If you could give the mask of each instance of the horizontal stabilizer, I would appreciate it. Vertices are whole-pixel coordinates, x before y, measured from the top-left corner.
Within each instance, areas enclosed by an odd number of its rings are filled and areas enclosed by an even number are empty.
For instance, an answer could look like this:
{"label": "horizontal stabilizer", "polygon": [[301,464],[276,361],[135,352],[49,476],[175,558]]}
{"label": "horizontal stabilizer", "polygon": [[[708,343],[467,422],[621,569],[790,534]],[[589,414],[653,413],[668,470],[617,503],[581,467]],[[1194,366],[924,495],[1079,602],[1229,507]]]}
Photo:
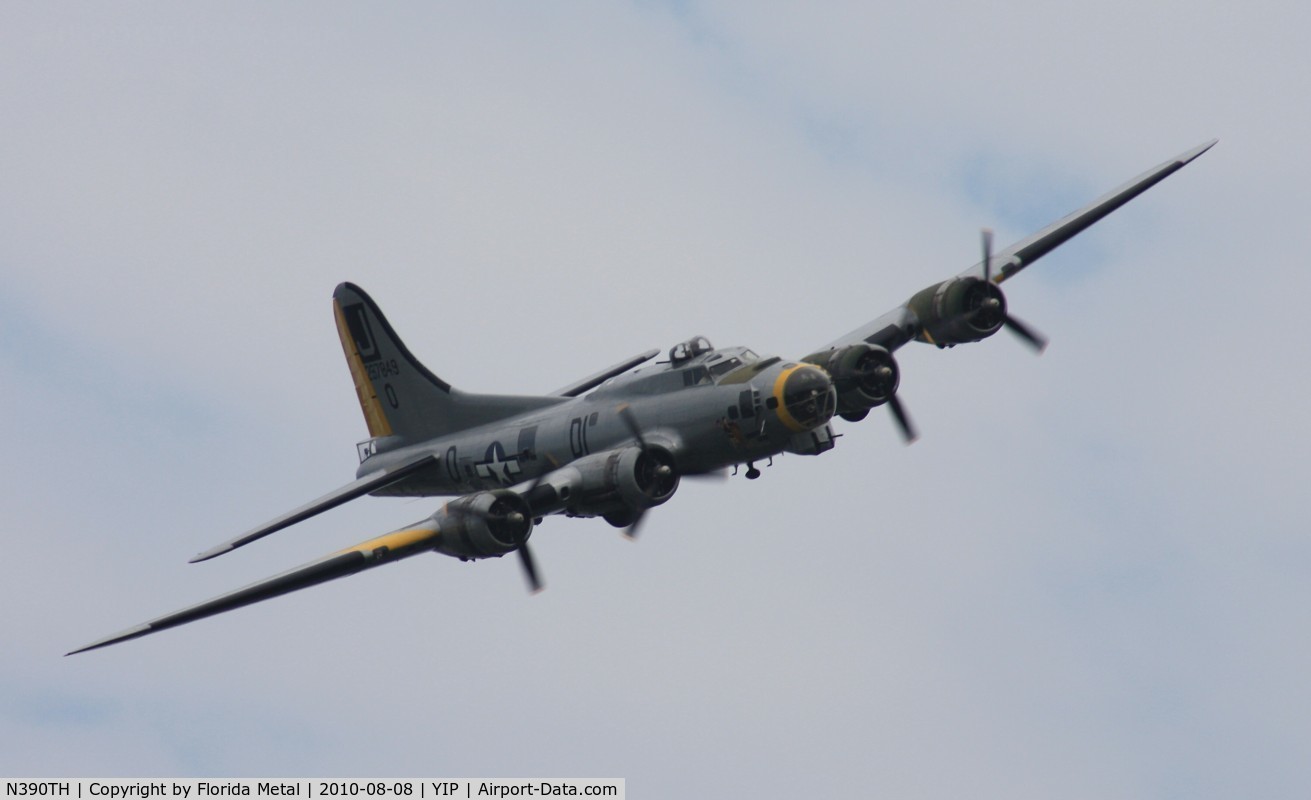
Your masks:
{"label": "horizontal stabilizer", "polygon": [[368,475],[323,496],[266,524],[193,557],[189,563],[196,563],[216,557],[349,501],[400,481],[439,461],[435,455],[428,455],[390,471]]}

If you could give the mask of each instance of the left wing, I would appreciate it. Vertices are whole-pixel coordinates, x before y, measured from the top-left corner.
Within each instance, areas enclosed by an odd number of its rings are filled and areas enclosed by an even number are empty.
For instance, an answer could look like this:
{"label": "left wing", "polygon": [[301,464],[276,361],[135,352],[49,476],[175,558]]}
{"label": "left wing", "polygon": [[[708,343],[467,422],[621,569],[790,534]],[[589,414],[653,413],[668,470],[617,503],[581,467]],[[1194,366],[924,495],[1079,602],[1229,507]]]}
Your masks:
{"label": "left wing", "polygon": [[140,624],[67,653],[71,655],[143,636],[349,575],[433,549],[440,542],[441,530],[432,517],[421,522],[321,558],[280,574],[198,604]]}
{"label": "left wing", "polygon": [[354,481],[250,531],[190,558],[190,564],[214,558],[316,515],[374,491],[399,482],[424,469],[437,463],[436,455],[428,454],[388,471],[372,473]]}
{"label": "left wing", "polygon": [[[954,283],[962,290],[969,281],[986,281],[996,286],[1191,162],[1217,143],[1215,139],[1152,168],[1064,218],[988,257],[957,275],[955,279],[938,284],[918,294],[906,303],[825,346],[824,351],[862,343],[878,346],[893,351],[915,338],[942,346],[957,344],[948,330],[951,320],[933,318],[981,314],[978,307],[953,307],[953,301],[987,300],[976,292],[970,299],[963,290],[956,298],[947,297],[949,285]],[[1002,298],[996,328],[1002,325],[1005,312]],[[968,333],[962,333],[963,341],[977,341]],[[944,323],[935,332],[933,323]],[[992,296],[1001,297],[998,290]]]}

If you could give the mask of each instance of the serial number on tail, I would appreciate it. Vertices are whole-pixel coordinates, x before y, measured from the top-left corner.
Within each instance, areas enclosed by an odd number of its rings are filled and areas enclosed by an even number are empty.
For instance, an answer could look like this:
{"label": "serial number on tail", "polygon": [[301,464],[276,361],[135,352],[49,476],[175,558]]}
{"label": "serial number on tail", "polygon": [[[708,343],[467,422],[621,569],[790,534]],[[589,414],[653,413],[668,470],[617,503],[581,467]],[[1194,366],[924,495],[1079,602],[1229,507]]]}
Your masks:
{"label": "serial number on tail", "polygon": [[368,376],[372,380],[377,380],[400,375],[399,363],[395,358],[383,361],[376,361],[367,365]]}

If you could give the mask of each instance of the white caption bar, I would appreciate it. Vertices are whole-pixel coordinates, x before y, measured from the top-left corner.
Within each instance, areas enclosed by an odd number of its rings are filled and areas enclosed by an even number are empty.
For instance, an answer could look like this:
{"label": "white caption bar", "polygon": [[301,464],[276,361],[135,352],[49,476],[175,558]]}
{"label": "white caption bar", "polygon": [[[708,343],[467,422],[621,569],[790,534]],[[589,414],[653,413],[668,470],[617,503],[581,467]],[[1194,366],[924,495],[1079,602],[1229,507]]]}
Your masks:
{"label": "white caption bar", "polygon": [[476,798],[544,798],[567,797],[625,799],[625,779],[478,779],[364,780],[314,779],[280,780],[244,779],[222,780],[178,779],[111,779],[21,780],[0,778],[1,798],[71,798],[75,800],[213,800],[217,798],[289,798],[333,800],[366,800],[371,797],[392,800],[472,800]]}

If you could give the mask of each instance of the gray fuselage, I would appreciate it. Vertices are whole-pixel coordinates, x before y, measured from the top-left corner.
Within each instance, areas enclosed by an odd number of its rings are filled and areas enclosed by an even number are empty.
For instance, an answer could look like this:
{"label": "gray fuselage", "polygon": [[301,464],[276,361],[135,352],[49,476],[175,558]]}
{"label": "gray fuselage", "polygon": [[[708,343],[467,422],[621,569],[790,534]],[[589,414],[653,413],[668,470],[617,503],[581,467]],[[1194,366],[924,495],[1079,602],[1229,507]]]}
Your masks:
{"label": "gray fuselage", "polygon": [[583,397],[561,399],[556,404],[415,445],[389,450],[364,445],[358,474],[362,476],[433,453],[440,462],[403,481],[375,492],[381,496],[445,496],[520,485],[577,459],[634,443],[634,437],[618,413],[626,404],[640,424],[645,440],[674,454],[680,474],[694,475],[767,458],[785,451],[814,455],[832,447],[832,436],[827,424],[834,410],[833,389],[825,372],[811,365],[760,357],[744,347],[704,351],[639,369],[610,379]]}

